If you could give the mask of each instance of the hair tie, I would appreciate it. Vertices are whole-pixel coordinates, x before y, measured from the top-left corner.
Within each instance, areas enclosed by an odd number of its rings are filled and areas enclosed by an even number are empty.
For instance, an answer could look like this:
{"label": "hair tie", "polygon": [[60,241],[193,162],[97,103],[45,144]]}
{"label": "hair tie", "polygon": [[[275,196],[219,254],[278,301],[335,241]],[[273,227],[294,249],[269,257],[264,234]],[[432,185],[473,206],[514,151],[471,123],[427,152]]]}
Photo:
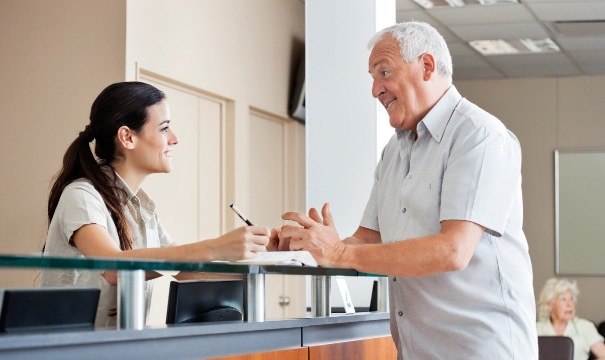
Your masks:
{"label": "hair tie", "polygon": [[92,128],[91,124],[88,124],[83,131],[82,130],[79,134],[80,137],[83,137],[89,142],[93,141],[95,137],[94,131]]}

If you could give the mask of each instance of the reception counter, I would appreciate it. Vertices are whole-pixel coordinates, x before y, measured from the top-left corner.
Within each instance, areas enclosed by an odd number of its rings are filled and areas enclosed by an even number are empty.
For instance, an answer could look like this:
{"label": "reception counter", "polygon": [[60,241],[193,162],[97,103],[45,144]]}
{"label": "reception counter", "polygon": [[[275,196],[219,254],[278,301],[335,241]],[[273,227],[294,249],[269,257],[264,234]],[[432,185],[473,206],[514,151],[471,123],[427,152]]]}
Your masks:
{"label": "reception counter", "polygon": [[[389,316],[387,312],[376,312],[345,315],[317,316],[323,312],[315,310],[314,317],[270,321],[254,320],[264,313],[264,275],[273,273],[291,275],[310,275],[317,279],[327,279],[331,276],[376,276],[349,269],[339,269],[287,266],[238,265],[219,263],[207,263],[67,258],[47,258],[34,255],[0,255],[0,268],[34,267],[50,269],[57,268],[110,269],[118,271],[118,291],[122,307],[118,312],[119,324],[117,329],[104,329],[0,334],[0,359],[92,359],[96,360],[108,358],[159,359],[197,359],[256,353],[267,353],[289,349],[296,352],[310,354],[309,350],[329,344],[342,344],[359,340],[381,338],[380,349],[388,348],[389,354],[394,354],[394,345],[390,339]],[[130,326],[143,306],[125,296],[142,290],[142,280],[133,281],[130,275],[150,270],[176,270],[242,274],[247,281],[245,318],[244,322],[223,322],[173,325],[160,327]],[[316,281],[313,303],[329,307],[329,281]],[[283,358],[283,356],[256,356],[255,359]],[[338,351],[359,351],[352,348]],[[304,355],[303,359],[312,359],[310,355]]]}
{"label": "reception counter", "polygon": [[29,334],[8,334],[0,335],[0,359],[89,359],[93,360],[106,359],[200,359],[212,357],[273,351],[283,349],[293,349],[372,338],[389,336],[389,313],[359,313],[350,315],[334,315],[329,317],[296,319],[260,322],[243,322],[184,325],[138,330],[99,330]]}

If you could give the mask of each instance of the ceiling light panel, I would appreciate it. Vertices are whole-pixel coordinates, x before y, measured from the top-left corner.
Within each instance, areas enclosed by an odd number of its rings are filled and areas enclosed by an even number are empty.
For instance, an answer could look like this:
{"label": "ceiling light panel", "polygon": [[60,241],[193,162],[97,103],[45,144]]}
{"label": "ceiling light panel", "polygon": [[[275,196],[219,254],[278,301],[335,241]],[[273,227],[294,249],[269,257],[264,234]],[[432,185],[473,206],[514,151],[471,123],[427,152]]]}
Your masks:
{"label": "ceiling light panel", "polygon": [[501,39],[495,40],[475,40],[469,41],[469,45],[470,45],[484,56],[501,55],[529,54],[531,53],[547,53],[560,52],[559,48],[550,38],[540,39],[533,39],[526,38],[522,39],[513,39],[505,40]]}
{"label": "ceiling light panel", "polygon": [[491,5],[505,3],[518,3],[518,0],[413,0],[425,9],[429,9],[437,7],[461,7],[471,5]]}

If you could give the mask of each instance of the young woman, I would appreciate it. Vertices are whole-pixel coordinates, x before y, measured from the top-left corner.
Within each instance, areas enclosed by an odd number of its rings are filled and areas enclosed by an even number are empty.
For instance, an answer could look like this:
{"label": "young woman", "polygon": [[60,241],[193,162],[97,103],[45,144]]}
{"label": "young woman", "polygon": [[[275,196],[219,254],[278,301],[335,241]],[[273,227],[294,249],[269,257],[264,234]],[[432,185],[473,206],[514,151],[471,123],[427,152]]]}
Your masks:
{"label": "young woman", "polygon": [[[160,259],[190,261],[236,260],[254,257],[256,252],[265,251],[271,230],[258,226],[240,227],[217,238],[200,241],[191,244],[176,246],[162,226],[154,210],[156,206],[140,187],[148,174],[171,172],[171,151],[178,142],[177,136],[171,129],[169,108],[164,93],[152,86],[141,82],[123,82],[110,85],[100,93],[91,108],[90,122],[68,148],[63,159],[63,166],[58,174],[50,192],[48,204],[49,229],[44,249],[44,255],[83,257]],[[101,288],[101,293],[96,320],[96,327],[116,326],[116,300],[115,272],[68,269],[42,272],[41,286],[76,286]],[[148,283],[146,291],[148,305],[151,289]],[[94,139],[94,157],[90,145]]]}

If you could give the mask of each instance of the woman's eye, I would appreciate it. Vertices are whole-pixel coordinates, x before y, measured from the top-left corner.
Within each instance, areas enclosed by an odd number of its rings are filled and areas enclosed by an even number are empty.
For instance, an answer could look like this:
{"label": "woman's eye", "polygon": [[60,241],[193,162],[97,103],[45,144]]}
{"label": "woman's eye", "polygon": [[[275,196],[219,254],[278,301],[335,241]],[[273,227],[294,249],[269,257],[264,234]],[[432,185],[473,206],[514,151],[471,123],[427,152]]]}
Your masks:
{"label": "woman's eye", "polygon": [[161,128],[162,133],[163,132],[167,132],[169,128],[168,126]]}

